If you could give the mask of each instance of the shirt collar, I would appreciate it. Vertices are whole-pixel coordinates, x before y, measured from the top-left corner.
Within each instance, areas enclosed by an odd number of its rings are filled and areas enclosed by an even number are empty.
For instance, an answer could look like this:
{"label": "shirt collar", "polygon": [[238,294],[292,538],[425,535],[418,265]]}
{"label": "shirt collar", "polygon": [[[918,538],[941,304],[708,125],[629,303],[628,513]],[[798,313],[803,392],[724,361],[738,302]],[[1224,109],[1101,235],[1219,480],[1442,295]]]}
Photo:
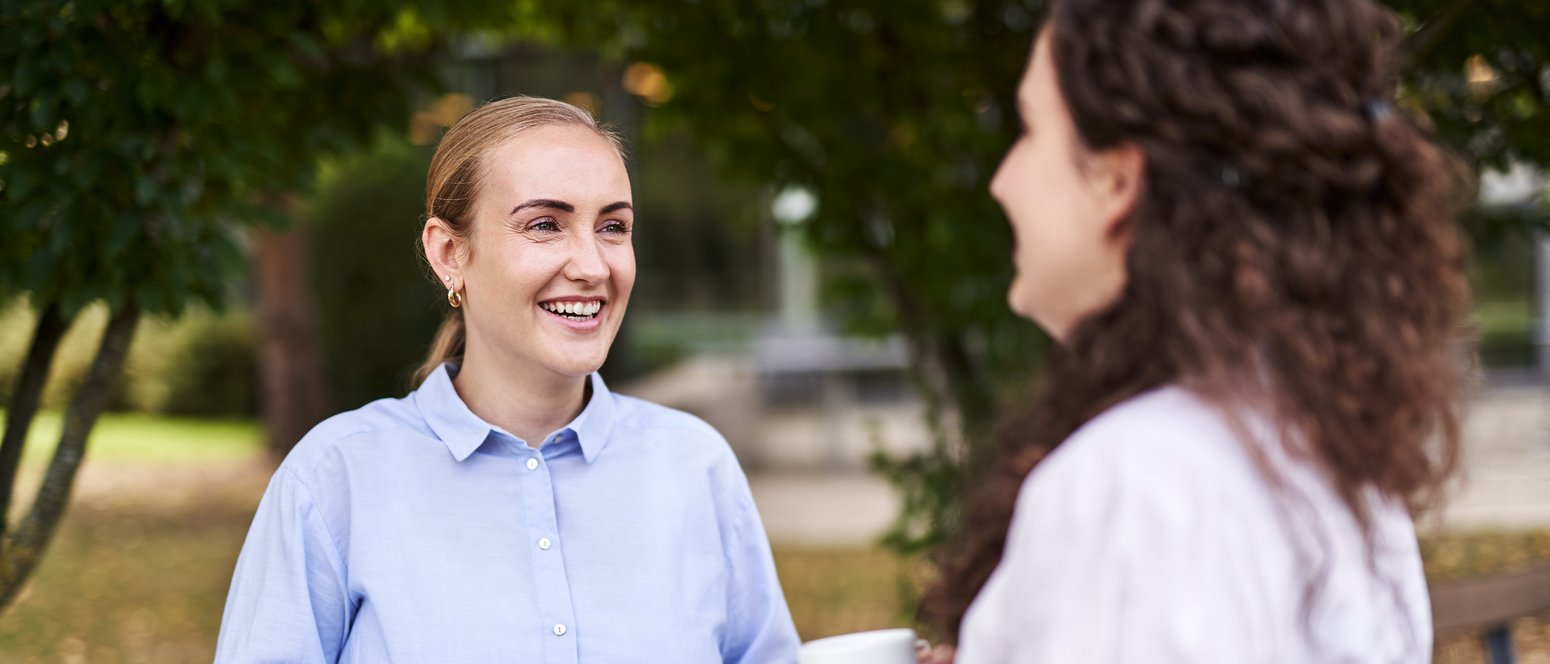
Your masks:
{"label": "shirt collar", "polygon": [[[457,367],[444,363],[426,378],[414,394],[414,400],[426,422],[439,439],[444,443],[457,461],[461,462],[482,446],[492,431],[500,430],[472,413],[458,394],[452,382]],[[589,378],[592,389],[589,401],[580,414],[561,430],[570,430],[577,438],[586,461],[591,464],[606,445],[614,423],[615,406],[613,397],[600,375],[594,372]]]}
{"label": "shirt collar", "polygon": [[590,463],[599,455],[608,442],[615,420],[615,400],[600,375],[595,372],[590,375],[592,389],[591,397],[586,407],[568,426],[576,435],[583,452],[585,460]]}

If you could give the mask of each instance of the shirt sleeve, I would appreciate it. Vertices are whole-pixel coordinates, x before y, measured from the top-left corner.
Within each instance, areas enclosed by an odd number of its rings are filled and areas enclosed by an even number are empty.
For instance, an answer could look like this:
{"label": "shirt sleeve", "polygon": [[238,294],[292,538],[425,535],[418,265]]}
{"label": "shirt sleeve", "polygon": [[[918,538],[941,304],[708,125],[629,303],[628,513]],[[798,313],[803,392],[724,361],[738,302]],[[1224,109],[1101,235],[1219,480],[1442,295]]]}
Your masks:
{"label": "shirt sleeve", "polygon": [[994,595],[986,607],[1000,627],[984,662],[1122,662],[1201,663],[1261,661],[1266,654],[1254,651],[1265,635],[1255,632],[1266,597],[1255,598],[1252,565],[1245,565],[1246,546],[1211,490],[1212,478],[1197,465],[1158,454],[1129,454],[1134,448],[1059,460],[1029,477],[1020,497]]}
{"label": "shirt sleeve", "polygon": [[773,664],[794,663],[800,643],[777,574],[767,538],[744,475],[740,471],[732,473],[730,501],[734,507],[730,511],[732,520],[726,553],[730,573],[727,612],[727,629],[722,638],[722,659],[727,664]]}
{"label": "shirt sleeve", "polygon": [[218,664],[273,662],[337,662],[354,610],[348,596],[342,559],[309,489],[289,470],[282,467],[271,481],[262,500],[237,563],[222,622],[215,660]]}

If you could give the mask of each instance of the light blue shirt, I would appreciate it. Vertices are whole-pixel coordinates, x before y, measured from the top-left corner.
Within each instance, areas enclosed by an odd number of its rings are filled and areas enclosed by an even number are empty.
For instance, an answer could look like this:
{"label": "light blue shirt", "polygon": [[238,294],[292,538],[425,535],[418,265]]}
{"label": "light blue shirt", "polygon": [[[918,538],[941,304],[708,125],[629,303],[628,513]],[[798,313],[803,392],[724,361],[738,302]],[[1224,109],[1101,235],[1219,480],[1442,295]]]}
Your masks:
{"label": "light blue shirt", "polygon": [[578,418],[534,448],[472,414],[452,387],[450,368],[444,365],[406,398],[381,400],[329,419],[312,430],[285,459],[266,490],[236,567],[217,647],[216,662],[403,662],[592,664],[732,662],[754,664],[793,663],[799,643],[747,482],[728,445],[713,428],[691,415],[609,392],[599,376],[591,376],[591,398]]}

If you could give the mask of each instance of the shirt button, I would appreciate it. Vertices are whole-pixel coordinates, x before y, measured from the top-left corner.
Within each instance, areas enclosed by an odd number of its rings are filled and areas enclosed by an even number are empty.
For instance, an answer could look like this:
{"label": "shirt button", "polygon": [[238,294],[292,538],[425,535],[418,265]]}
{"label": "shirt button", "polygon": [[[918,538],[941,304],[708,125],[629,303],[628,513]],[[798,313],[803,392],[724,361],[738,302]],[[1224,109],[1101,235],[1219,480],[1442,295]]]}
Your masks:
{"label": "shirt button", "polygon": [[533,470],[537,470],[539,466],[539,461],[535,458],[529,458],[526,463],[526,467],[531,471]]}
{"label": "shirt button", "polygon": [[563,636],[567,631],[567,627],[563,624],[556,624],[553,629],[553,633],[557,636]]}
{"label": "shirt button", "polygon": [[549,550],[551,547],[551,540],[545,536],[538,541],[538,545],[541,550]]}

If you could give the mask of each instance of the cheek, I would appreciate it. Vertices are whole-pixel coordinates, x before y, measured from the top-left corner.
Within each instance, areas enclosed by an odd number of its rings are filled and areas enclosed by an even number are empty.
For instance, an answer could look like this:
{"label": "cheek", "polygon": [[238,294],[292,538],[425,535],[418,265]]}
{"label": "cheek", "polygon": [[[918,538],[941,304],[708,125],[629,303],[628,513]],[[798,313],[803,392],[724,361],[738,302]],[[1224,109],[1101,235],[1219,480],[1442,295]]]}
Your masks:
{"label": "cheek", "polygon": [[509,295],[527,297],[533,296],[555,278],[563,265],[551,251],[524,251],[514,253],[505,257],[502,279]]}
{"label": "cheek", "polygon": [[1020,235],[1034,230],[1034,224],[1051,222],[1065,216],[1066,199],[1071,193],[1068,174],[1052,168],[1047,155],[1041,154],[1041,147],[1030,146],[1008,157],[997,174],[1001,185],[998,199],[1011,217],[1020,221],[1017,229]]}
{"label": "cheek", "polygon": [[621,295],[626,294],[631,290],[636,278],[636,263],[632,245],[624,245],[609,254],[610,273]]}

